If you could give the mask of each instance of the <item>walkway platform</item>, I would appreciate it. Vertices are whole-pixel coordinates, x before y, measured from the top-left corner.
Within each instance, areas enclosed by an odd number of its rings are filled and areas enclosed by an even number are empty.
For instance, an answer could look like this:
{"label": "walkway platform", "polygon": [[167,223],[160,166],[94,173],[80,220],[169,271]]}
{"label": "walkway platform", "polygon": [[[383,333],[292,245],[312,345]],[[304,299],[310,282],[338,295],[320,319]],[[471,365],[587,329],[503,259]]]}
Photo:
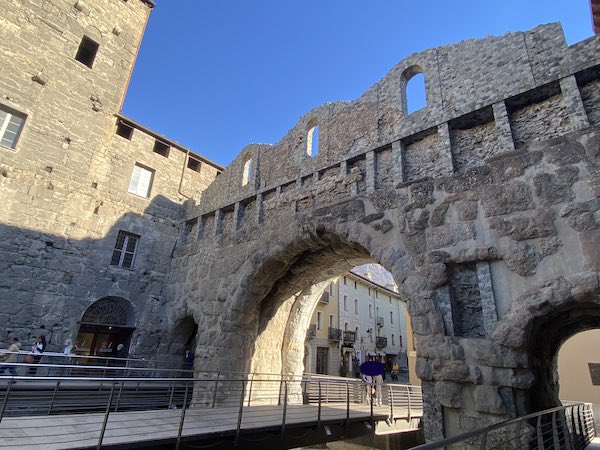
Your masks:
{"label": "walkway platform", "polygon": [[[16,417],[4,418],[0,424],[0,448],[9,449],[48,450],[97,448],[104,417],[103,413],[92,414]],[[288,405],[284,416],[284,406],[253,406],[244,408],[240,429],[241,435],[267,431],[276,432],[285,438],[285,431],[300,427],[324,427],[331,423],[352,422],[365,422],[363,426],[368,427],[371,417],[370,405],[352,405],[348,418],[345,404],[335,405],[330,404],[321,407],[321,421],[317,423],[318,405]],[[180,410],[154,410],[150,411],[118,412],[110,413],[102,443],[102,448],[131,448],[144,445],[175,442],[177,437],[182,415]],[[234,441],[238,424],[239,407],[205,409],[187,409],[181,436],[183,441],[192,440],[197,441],[213,438],[223,438],[230,442]],[[388,407],[374,407],[373,420],[385,420],[388,416]],[[282,421],[286,424],[282,428]]]}

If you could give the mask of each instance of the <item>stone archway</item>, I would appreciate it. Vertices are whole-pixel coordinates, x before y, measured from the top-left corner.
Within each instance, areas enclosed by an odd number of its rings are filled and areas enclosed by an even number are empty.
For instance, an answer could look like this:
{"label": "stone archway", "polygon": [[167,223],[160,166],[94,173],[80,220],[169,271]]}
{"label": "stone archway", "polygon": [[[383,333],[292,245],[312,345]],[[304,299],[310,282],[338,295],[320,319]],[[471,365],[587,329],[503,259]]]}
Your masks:
{"label": "stone archway", "polygon": [[76,343],[76,353],[85,356],[96,356],[111,357],[115,355],[119,344],[123,345],[126,353],[128,351],[133,333],[136,328],[136,319],[133,305],[125,299],[120,297],[109,296],[101,298],[88,307],[84,313],[81,320]]}

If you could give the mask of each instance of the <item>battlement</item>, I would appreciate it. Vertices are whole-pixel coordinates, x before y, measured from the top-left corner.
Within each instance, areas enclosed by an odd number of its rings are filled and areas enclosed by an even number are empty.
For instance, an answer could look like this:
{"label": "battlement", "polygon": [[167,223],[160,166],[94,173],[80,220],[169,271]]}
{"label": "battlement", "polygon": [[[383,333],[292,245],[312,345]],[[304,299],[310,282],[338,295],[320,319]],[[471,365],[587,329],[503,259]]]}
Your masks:
{"label": "battlement", "polygon": [[[249,144],[203,194],[199,203],[199,233],[221,233],[231,226],[237,229],[247,220],[260,224],[270,209],[287,205],[295,212],[338,202],[349,197],[382,189],[391,189],[420,180],[461,173],[482,164],[489,158],[541,141],[587,127],[590,122],[597,123],[596,103],[600,59],[597,36],[570,47],[566,46],[560,23],[539,26],[530,31],[461,42],[413,54],[401,61],[379,82],[354,101],[329,103],[318,107],[307,113],[283,139],[275,145]],[[417,73],[424,74],[427,106],[411,114],[407,113],[406,83]],[[312,132],[317,125],[319,134],[319,147],[316,156],[310,154]]]}

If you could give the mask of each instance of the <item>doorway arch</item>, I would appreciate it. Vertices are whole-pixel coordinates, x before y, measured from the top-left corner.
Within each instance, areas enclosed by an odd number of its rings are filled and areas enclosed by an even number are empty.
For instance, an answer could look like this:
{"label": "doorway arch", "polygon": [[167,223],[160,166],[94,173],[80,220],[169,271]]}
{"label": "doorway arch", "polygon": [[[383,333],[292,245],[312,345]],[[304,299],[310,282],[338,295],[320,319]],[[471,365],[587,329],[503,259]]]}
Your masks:
{"label": "doorway arch", "polygon": [[136,327],[136,321],[134,307],[130,302],[121,297],[107,296],[98,300],[88,307],[82,317],[78,333],[76,354],[87,356],[101,356],[108,357],[115,356],[118,344],[123,344],[126,351],[129,350],[132,335]]}

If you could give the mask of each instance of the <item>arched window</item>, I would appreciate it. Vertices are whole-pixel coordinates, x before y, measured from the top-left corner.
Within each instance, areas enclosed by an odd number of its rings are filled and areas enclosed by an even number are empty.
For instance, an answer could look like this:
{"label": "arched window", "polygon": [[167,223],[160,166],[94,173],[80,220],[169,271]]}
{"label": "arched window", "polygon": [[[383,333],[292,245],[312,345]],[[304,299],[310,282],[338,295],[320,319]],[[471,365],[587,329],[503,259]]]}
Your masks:
{"label": "arched window", "polygon": [[319,124],[312,126],[309,130],[307,134],[307,144],[306,151],[309,156],[315,157],[318,155],[319,143]]}
{"label": "arched window", "polygon": [[402,76],[402,80],[404,88],[404,111],[406,114],[410,114],[427,106],[427,102],[425,84],[425,77],[422,69],[417,66],[413,66],[405,71]]}
{"label": "arched window", "polygon": [[135,314],[132,305],[125,299],[118,297],[104,297],[92,304],[85,312],[81,320],[82,324],[106,325],[115,326],[121,326],[135,328]]}
{"label": "arched window", "polygon": [[245,162],[243,170],[242,182],[242,186],[244,186],[248,184],[250,180],[251,176],[252,168],[252,159],[250,158]]}

